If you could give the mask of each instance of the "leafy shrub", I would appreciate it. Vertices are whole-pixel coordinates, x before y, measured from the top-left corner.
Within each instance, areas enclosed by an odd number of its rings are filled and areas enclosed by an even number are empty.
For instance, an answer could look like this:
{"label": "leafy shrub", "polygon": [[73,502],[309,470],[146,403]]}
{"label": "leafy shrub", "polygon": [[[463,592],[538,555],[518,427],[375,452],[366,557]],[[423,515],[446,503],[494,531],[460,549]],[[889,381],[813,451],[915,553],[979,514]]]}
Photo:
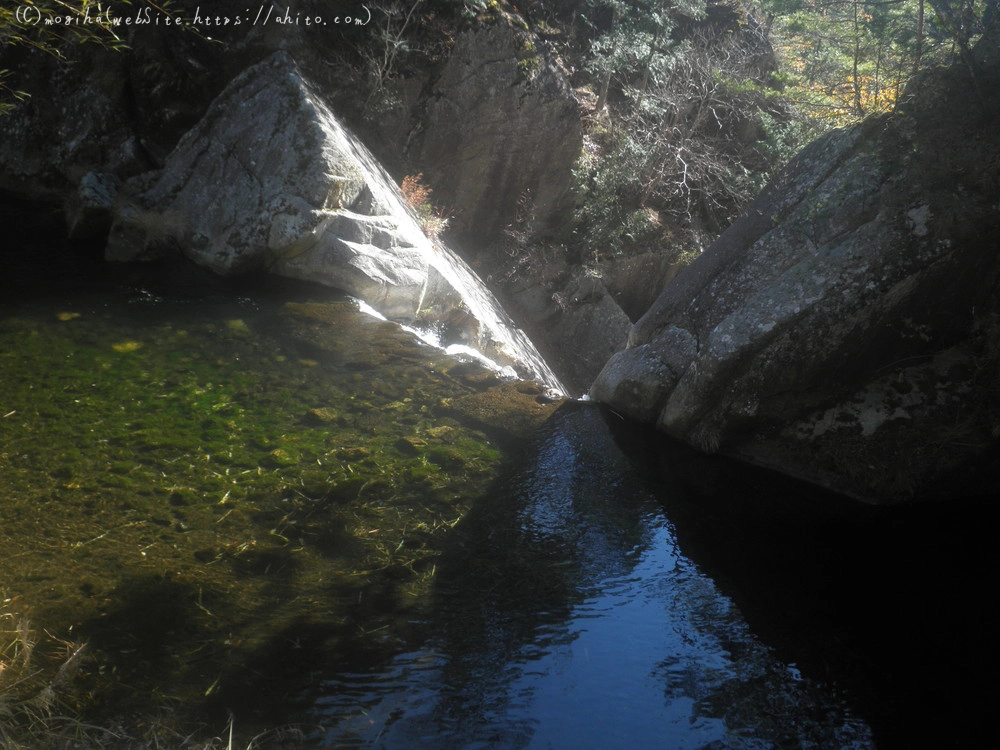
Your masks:
{"label": "leafy shrub", "polygon": [[403,178],[400,188],[403,197],[408,206],[413,210],[424,233],[432,240],[437,240],[440,234],[447,228],[449,221],[447,216],[430,202],[432,189],[422,182],[423,174],[419,173],[415,175],[408,175]]}

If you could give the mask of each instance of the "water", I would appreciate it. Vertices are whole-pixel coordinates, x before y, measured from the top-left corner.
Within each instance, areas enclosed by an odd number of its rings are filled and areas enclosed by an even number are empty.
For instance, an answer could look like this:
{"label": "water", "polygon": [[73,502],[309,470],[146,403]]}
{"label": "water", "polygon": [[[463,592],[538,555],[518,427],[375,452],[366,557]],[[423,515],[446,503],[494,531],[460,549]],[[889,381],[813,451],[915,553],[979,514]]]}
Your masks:
{"label": "water", "polygon": [[987,530],[993,511],[976,504],[949,512],[937,507],[879,513],[755,472],[654,441],[587,404],[564,408],[548,423],[524,457],[464,518],[439,569],[426,642],[370,669],[347,670],[323,681],[310,718],[323,724],[318,747],[593,748],[634,746],[674,748],[885,748],[976,746],[993,734],[989,694],[976,687],[991,680],[990,590],[996,555]]}
{"label": "water", "polygon": [[378,669],[341,675],[324,683],[315,711],[327,726],[322,747],[502,747],[565,748],[641,746],[680,748],[725,747],[871,747],[873,731],[835,688],[804,676],[757,637],[736,605],[679,546],[677,531],[663,508],[662,488],[621,453],[598,409],[584,406],[563,411],[544,431],[523,465],[459,529],[451,567],[441,567],[430,637],[422,649],[402,654]]}
{"label": "water", "polygon": [[[263,279],[224,285],[183,267],[109,268],[29,233],[15,241],[35,252],[9,254],[0,323],[0,702],[38,698],[67,662],[75,672],[59,683],[63,704],[96,725],[113,719],[118,737],[139,737],[172,716],[171,747],[200,726],[218,735],[232,712],[242,745],[268,727],[295,725],[310,748],[869,748],[987,746],[994,734],[992,681],[995,511],[988,503],[874,511],[677,447],[585,402],[552,406],[528,386],[505,383],[487,368],[453,359],[326,290]],[[77,738],[95,732],[89,747],[114,747],[112,736],[74,725]],[[26,667],[21,626],[31,632],[38,656]]]}

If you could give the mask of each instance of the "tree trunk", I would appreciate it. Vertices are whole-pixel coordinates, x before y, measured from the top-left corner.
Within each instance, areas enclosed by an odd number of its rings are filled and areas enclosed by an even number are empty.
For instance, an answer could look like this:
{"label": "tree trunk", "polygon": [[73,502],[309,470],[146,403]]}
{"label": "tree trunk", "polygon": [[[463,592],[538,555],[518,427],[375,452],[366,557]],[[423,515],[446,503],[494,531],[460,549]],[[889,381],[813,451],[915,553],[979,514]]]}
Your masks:
{"label": "tree trunk", "polygon": [[609,90],[611,75],[610,65],[603,77],[601,84],[596,107],[596,112],[602,112],[606,105]]}
{"label": "tree trunk", "polygon": [[860,15],[859,0],[854,0],[853,5],[853,20],[854,42],[852,69],[854,96],[854,107],[855,113],[859,116],[863,116],[861,82],[859,78],[859,60],[861,51],[860,28]]}
{"label": "tree trunk", "polygon": [[[601,83],[596,110],[599,113],[603,111],[606,105],[608,96],[612,71],[611,63],[609,60],[608,66]],[[613,10],[609,34],[614,34],[615,26],[618,16],[617,7]],[[617,46],[617,40],[614,41],[611,52],[612,59]]]}
{"label": "tree trunk", "polygon": [[915,50],[912,70],[912,74],[916,74],[920,67],[922,55],[922,51],[924,30],[924,0],[919,0],[917,24],[915,40]]}

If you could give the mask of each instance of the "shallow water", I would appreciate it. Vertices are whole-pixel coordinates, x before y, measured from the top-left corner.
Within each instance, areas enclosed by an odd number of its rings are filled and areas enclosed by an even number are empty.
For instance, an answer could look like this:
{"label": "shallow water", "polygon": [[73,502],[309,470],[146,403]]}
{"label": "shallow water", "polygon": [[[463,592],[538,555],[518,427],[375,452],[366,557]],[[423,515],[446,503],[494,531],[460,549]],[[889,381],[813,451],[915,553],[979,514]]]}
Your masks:
{"label": "shallow water", "polygon": [[77,677],[83,710],[97,714],[174,706],[223,722],[229,707],[248,720],[275,721],[271,694],[301,681],[293,670],[310,648],[309,667],[342,661],[344,653],[383,653],[406,641],[414,627],[407,621],[427,597],[442,542],[494,476],[503,457],[500,442],[463,413],[464,399],[521,398],[544,414],[531,387],[506,392],[496,375],[479,365],[448,357],[395,326],[359,312],[357,305],[326,289],[257,280],[251,292],[176,265],[107,269],[80,261],[80,272],[53,284],[10,286],[0,320],[0,613],[0,657],[5,665],[21,661],[24,622],[46,654],[11,680],[17,700],[36,698],[62,659],[85,642],[87,658]]}
{"label": "shallow water", "polygon": [[168,713],[219,730],[231,711],[247,739],[264,727],[295,723],[313,747],[557,748],[614,747],[722,748],[969,747],[993,737],[991,692],[978,687],[992,679],[993,509],[990,505],[874,511],[671,445],[590,404],[547,405],[537,390],[504,386],[487,369],[447,357],[327,290],[263,279],[221,284],[181,266],[108,269],[80,255],[72,272],[51,275],[68,261],[59,248],[41,246],[37,255],[11,255],[0,321],[0,662],[17,667],[19,628],[29,626],[40,644],[28,679],[14,687],[22,699],[41,691],[78,645],[87,643],[63,706],[94,720]]}

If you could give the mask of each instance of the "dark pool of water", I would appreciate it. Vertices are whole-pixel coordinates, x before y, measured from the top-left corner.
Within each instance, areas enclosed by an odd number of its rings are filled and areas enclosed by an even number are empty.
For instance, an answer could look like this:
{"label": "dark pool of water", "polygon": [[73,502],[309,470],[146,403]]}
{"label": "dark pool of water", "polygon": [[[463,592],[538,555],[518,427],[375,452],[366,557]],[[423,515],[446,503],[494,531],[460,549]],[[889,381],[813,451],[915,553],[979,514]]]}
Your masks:
{"label": "dark pool of water", "polygon": [[[87,250],[67,257],[66,248],[26,231],[16,241],[36,255],[4,248],[8,272],[0,312],[3,376],[0,433],[2,634],[10,633],[19,607],[61,639],[89,638],[83,690],[100,698],[92,717],[162,708],[218,722],[232,711],[238,727],[301,726],[311,747],[458,748],[842,748],[981,747],[993,740],[995,512],[988,502],[877,511],[682,448],[586,403],[565,404],[532,439],[502,442],[446,405],[481,386],[442,365],[439,355],[380,324],[367,322],[325,292],[268,283],[220,286],[182,266],[107,269]],[[287,328],[286,300],[321,300],[326,318]]]}
{"label": "dark pool of water", "polygon": [[[564,409],[540,434],[519,465],[462,521],[438,578],[427,642],[381,665],[330,676],[320,685],[313,715],[326,725],[321,747],[736,748],[971,747],[993,735],[990,682],[993,641],[989,628],[994,552],[980,525],[993,514],[979,505],[951,514],[928,508],[890,513],[870,512],[771,477],[660,444],[648,433],[636,433],[587,405]],[[793,510],[802,500],[815,503],[814,511]]]}

